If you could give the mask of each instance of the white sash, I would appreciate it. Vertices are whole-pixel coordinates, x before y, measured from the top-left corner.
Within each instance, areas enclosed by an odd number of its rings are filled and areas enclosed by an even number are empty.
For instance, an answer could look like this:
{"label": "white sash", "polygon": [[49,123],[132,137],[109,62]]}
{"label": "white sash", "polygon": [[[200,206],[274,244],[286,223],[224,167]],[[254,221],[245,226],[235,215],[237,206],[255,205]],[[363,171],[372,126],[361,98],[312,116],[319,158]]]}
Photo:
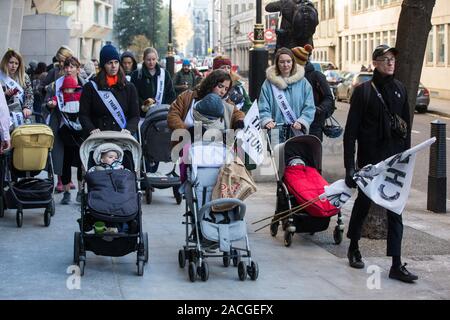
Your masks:
{"label": "white sash", "polygon": [[278,89],[277,87],[272,84],[271,83],[273,93],[279,107],[282,112],[283,115],[287,124],[292,125],[297,119],[283,91]]}
{"label": "white sash", "polygon": [[189,128],[194,126],[194,121],[193,112],[195,101],[195,99],[193,99],[192,103],[184,121],[185,125]]}
{"label": "white sash", "polygon": [[160,74],[157,79],[157,90],[155,98],[156,103],[158,106],[162,104],[164,91],[165,79],[165,70],[162,68],[160,68]]}
{"label": "white sash", "polygon": [[17,87],[18,93],[15,95],[17,95],[23,105],[24,101],[24,90],[18,83],[8,76],[6,75],[2,72],[0,72],[0,81],[4,82],[4,83],[8,90],[9,89],[16,89]]}
{"label": "white sash", "polygon": [[[58,107],[61,113],[64,123],[70,128],[76,131],[81,131],[82,127],[80,123],[78,118],[76,122],[69,120],[65,114],[67,112],[67,108],[65,108],[63,93],[62,94],[61,88],[63,84],[64,80],[64,76],[62,76],[55,81],[55,94],[57,99]],[[79,110],[75,112],[76,114]]]}
{"label": "white sash", "polygon": [[10,126],[14,129],[26,123],[22,112],[10,112]]}
{"label": "white sash", "polygon": [[112,92],[108,91],[102,91],[98,90],[97,84],[93,81],[91,81],[92,84],[94,88],[112,116],[122,129],[126,129],[127,122],[122,108]]}

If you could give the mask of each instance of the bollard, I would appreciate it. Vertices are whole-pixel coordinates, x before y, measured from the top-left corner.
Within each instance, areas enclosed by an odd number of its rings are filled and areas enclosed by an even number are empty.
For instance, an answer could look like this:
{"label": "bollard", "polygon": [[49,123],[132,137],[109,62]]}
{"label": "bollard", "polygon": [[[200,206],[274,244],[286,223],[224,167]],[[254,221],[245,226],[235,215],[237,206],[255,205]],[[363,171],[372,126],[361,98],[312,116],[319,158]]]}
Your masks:
{"label": "bollard", "polygon": [[430,146],[429,168],[428,183],[427,206],[427,210],[429,210],[438,213],[445,213],[446,211],[447,192],[446,163],[446,124],[439,120],[431,121],[431,137],[436,137],[436,142]]}

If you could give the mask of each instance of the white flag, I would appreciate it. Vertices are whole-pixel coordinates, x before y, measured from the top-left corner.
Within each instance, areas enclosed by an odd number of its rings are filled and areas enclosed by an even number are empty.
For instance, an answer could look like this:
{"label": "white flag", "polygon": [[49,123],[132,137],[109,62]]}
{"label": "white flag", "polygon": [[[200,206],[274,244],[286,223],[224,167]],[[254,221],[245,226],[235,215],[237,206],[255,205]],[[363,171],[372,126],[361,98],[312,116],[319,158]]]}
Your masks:
{"label": "white flag", "polygon": [[381,206],[400,215],[405,207],[409,194],[414,168],[416,153],[421,150],[428,147],[437,140],[433,137],[418,145],[401,153],[395,155],[375,165],[368,165],[363,168],[354,175],[354,179],[359,187],[372,201]]}
{"label": "white flag", "polygon": [[351,197],[355,190],[348,187],[345,183],[344,179],[340,179],[330,185],[324,187],[325,192],[321,195],[319,197],[321,200],[326,199],[334,206],[340,209]]}
{"label": "white flag", "polygon": [[264,159],[264,155],[263,140],[261,136],[259,111],[256,99],[245,116],[244,123],[244,129],[238,132],[237,138],[242,140],[242,148],[257,165],[260,165]]}

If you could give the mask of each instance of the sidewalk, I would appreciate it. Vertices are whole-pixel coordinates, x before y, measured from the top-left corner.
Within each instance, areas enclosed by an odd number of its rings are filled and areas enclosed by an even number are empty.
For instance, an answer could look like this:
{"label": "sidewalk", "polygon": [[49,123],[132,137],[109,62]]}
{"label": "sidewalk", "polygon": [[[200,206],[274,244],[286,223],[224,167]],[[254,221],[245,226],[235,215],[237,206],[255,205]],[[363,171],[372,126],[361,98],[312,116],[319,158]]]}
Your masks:
{"label": "sidewalk", "polygon": [[[85,274],[80,281],[80,290],[69,290],[71,278],[66,269],[72,265],[73,249],[73,233],[78,230],[76,220],[79,216],[79,205],[73,203],[67,206],[60,205],[61,194],[56,195],[56,214],[48,228],[44,227],[42,210],[25,210],[23,228],[16,228],[15,211],[9,209],[0,221],[0,299],[169,299],[182,300],[235,299],[239,300],[270,299],[450,299],[450,215],[426,212],[426,195],[413,189],[403,216],[405,225],[403,251],[403,261],[409,263],[408,268],[421,277],[416,284],[406,284],[388,279],[390,259],[385,256],[386,241],[361,240],[361,248],[367,269],[357,270],[349,268],[346,255],[349,242],[346,238],[341,245],[334,245],[332,234],[337,218],[332,218],[328,230],[314,235],[295,234],[291,247],[287,248],[283,246],[283,233],[280,229],[276,238],[271,237],[268,228],[253,232],[263,224],[251,225],[253,221],[272,215],[275,207],[275,183],[258,183],[258,191],[248,199],[246,217],[252,256],[259,265],[260,273],[257,281],[239,281],[236,267],[224,268],[221,258],[208,258],[210,274],[208,282],[190,283],[187,268],[179,269],[177,258],[178,250],[183,246],[185,226],[181,224],[184,204],[176,205],[169,189],[156,191],[151,205],[143,204],[143,230],[149,233],[150,258],[143,277],[136,276],[135,254],[117,258],[96,256],[88,251]],[[352,200],[343,209],[344,220],[347,228]],[[373,282],[374,270],[381,271],[379,282]],[[373,288],[379,283],[379,289]]]}

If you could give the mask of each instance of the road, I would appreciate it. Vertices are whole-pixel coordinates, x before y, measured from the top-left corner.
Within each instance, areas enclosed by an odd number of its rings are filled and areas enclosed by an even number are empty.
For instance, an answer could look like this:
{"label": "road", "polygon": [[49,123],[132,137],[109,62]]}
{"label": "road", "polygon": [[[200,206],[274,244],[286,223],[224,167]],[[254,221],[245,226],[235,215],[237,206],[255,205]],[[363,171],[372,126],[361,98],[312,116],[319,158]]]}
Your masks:
{"label": "road", "polygon": [[[412,133],[412,146],[422,142],[430,137],[431,127],[430,123],[433,121],[438,119],[446,123],[446,139],[447,141],[446,146],[447,152],[450,148],[450,128],[448,124],[450,123],[450,118],[448,118],[429,113],[419,114],[415,112]],[[418,154],[415,167],[415,172],[412,184],[412,188],[422,191],[426,191],[427,189],[429,166],[429,152],[425,151]],[[337,102],[336,105],[337,109],[334,114],[342,126],[345,126],[346,119],[349,107],[349,104],[344,102]],[[450,171],[450,163],[447,158],[447,167],[446,165],[447,175]],[[447,178],[447,193],[450,189],[450,182]],[[325,141],[323,146],[330,148],[329,143]],[[331,153],[335,155],[337,154],[334,152],[328,151],[329,155]],[[342,142],[339,140],[338,145],[341,145]],[[324,153],[327,154],[326,147]]]}

